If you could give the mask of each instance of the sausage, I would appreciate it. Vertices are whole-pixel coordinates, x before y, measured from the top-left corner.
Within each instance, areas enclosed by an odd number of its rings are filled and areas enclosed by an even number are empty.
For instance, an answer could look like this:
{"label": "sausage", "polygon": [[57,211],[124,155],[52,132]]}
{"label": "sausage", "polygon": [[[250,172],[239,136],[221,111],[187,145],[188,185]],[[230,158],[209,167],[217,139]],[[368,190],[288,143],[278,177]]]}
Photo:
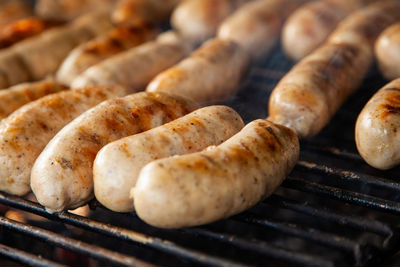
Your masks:
{"label": "sausage", "polygon": [[219,102],[225,100],[230,97],[235,93],[248,70],[249,64],[249,59],[246,52],[233,41],[216,39],[211,39],[204,44],[189,57],[185,59],[175,66],[163,72],[154,78],[148,86],[146,90],[149,92],[165,92],[170,94],[177,95],[190,99],[202,105]]}
{"label": "sausage", "polygon": [[37,0],[35,7],[35,13],[41,17],[46,19],[67,20],[71,20],[88,12],[99,11],[108,11],[114,7],[116,0]]}
{"label": "sausage", "polygon": [[170,15],[175,7],[182,0],[165,0],[161,1],[157,0],[119,0],[112,13],[112,19],[114,23],[121,24],[127,24],[135,26],[140,26],[149,24],[156,25],[164,23],[168,21]]}
{"label": "sausage", "polygon": [[4,1],[1,1],[0,6],[0,26],[2,26],[8,24],[17,20],[29,17],[33,15],[33,8],[29,1],[21,0],[8,0]]}
{"label": "sausage", "polygon": [[0,190],[17,195],[24,195],[30,191],[30,174],[32,166],[36,158],[55,134],[64,126],[86,110],[103,101],[110,98],[114,98],[126,94],[126,89],[119,86],[112,87],[98,87],[69,90],[46,96],[30,103],[17,110],[8,117],[0,122]]}
{"label": "sausage", "polygon": [[266,54],[277,42],[279,38],[282,25],[287,16],[297,7],[306,0],[257,0],[245,4],[223,21],[218,30],[217,36],[222,39],[229,39],[238,43],[255,59]]}
{"label": "sausage", "polygon": [[173,120],[186,114],[194,109],[194,105],[183,99],[162,94],[141,92],[117,99],[106,101],[89,110],[78,117],[62,129],[49,143],[37,159],[32,169],[31,176],[31,187],[38,201],[50,212],[55,212],[75,208],[84,204],[93,197],[93,177],[92,170],[93,162],[98,151],[106,144],[124,137],[145,131]]}
{"label": "sausage", "polygon": [[173,12],[171,18],[171,26],[186,38],[195,44],[199,44],[214,36],[220,23],[236,9],[240,5],[248,1],[249,0],[183,0],[176,8]]}
{"label": "sausage", "polygon": [[16,52],[30,72],[32,78],[35,80],[43,79],[48,75],[54,73],[71,50],[76,46],[89,40],[98,35],[108,31],[112,28],[111,22],[108,16],[103,13],[96,13],[84,16],[80,18],[68,25],[51,29],[39,35],[18,43],[12,47]]}
{"label": "sausage", "polygon": [[370,99],[358,116],[355,129],[355,138],[358,151],[363,158],[369,165],[382,170],[386,170],[392,168],[400,163],[399,131],[400,125],[399,113],[400,109],[400,79],[396,79],[383,87]]}
{"label": "sausage", "polygon": [[373,41],[384,28],[400,17],[400,1],[384,1],[369,6],[354,13],[343,21],[329,38],[328,42],[303,59],[288,73],[284,77],[272,92],[269,103],[269,119],[274,122],[291,128],[302,138],[307,138],[316,134],[326,125],[337,110],[347,98],[351,94],[358,88],[372,63],[373,57]]}
{"label": "sausage", "polygon": [[316,1],[305,4],[291,15],[283,27],[282,36],[282,43],[285,54],[295,61],[297,61],[309,54],[322,44],[339,23],[342,20],[352,12],[364,6],[369,3],[376,2],[378,0],[324,0],[322,1]]}
{"label": "sausage", "polygon": [[94,183],[94,192],[97,200],[106,207],[114,211],[123,212],[134,211],[132,200],[129,196],[131,187],[134,187],[139,173],[143,166],[154,160],[170,156],[191,153],[199,151],[211,145],[217,145],[223,142],[239,131],[244,126],[241,118],[235,111],[228,107],[224,106],[210,106],[195,111],[183,117],[140,134],[127,137],[111,143],[102,148],[97,155],[93,165]]}
{"label": "sausage", "polygon": [[179,228],[199,225],[208,223],[231,216],[251,207],[268,196],[277,188],[290,172],[298,159],[299,151],[299,143],[296,134],[286,127],[274,124],[266,120],[255,120],[247,125],[238,133],[217,147],[211,147],[201,152],[167,158],[154,161],[148,164],[141,170],[136,186],[132,191],[135,200],[134,204],[138,216],[147,223],[157,227],[166,228]]}
{"label": "sausage", "polygon": [[99,84],[122,84],[128,86],[134,91],[142,91],[154,76],[176,63],[187,55],[191,49],[190,45],[174,32],[168,32],[160,35],[155,41],[148,42],[137,47],[128,50],[103,61],[89,68],[80,75],[74,79],[71,85],[73,87],[80,87]]}
{"label": "sausage", "polygon": [[30,82],[17,85],[11,87],[7,89],[0,90],[0,119],[4,118],[22,106],[30,102],[38,99],[46,95],[52,94],[67,89],[65,87],[55,81],[55,80],[51,78],[36,82]]}
{"label": "sausage", "polygon": [[387,80],[392,80],[400,77],[400,23],[398,23],[393,25],[387,29],[381,34],[376,42],[375,47],[375,53],[380,71]]}
{"label": "sausage", "polygon": [[21,19],[10,23],[0,27],[0,49],[8,47],[18,42],[33,36],[37,35],[50,28],[58,25],[62,22],[52,21],[46,20],[38,18],[24,18],[26,19]]}
{"label": "sausage", "polygon": [[74,78],[91,66],[96,64],[112,56],[128,49],[139,45],[150,40],[154,39],[158,32],[155,28],[143,26],[139,27],[127,26],[119,26],[119,27],[105,34],[100,36],[95,39],[83,44],[72,50],[62,64],[57,73],[57,80],[67,85],[71,84]]}

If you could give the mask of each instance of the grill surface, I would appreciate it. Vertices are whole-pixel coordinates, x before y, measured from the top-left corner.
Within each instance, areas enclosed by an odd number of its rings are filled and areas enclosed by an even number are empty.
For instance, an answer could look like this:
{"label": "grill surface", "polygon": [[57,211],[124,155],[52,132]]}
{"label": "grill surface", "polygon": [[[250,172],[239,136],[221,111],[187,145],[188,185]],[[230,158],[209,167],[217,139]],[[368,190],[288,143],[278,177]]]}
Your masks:
{"label": "grill surface", "polygon": [[[0,215],[0,252],[5,263],[8,258],[20,263],[41,266],[60,266],[59,248],[84,256],[80,262],[90,266],[94,260],[108,265],[196,265],[233,266],[274,264],[274,266],[291,266],[295,264],[302,266],[373,266],[389,255],[393,255],[400,247],[398,226],[400,219],[400,184],[396,180],[400,168],[384,172],[373,169],[364,163],[356,151],[353,134],[355,120],[363,105],[384,82],[374,68],[357,94],[350,99],[321,134],[310,140],[302,142],[300,160],[291,174],[273,196],[251,209],[232,218],[201,227],[178,230],[162,230],[151,227],[140,221],[134,213],[120,214],[106,210],[96,202],[91,202],[92,210],[88,218],[65,212],[58,214],[48,214],[39,204],[0,192],[0,203],[13,208],[42,216],[47,220],[29,220],[25,225]],[[269,94],[281,77],[290,69],[291,65],[278,48],[266,58],[255,64],[237,96],[228,103],[240,113],[246,121],[267,116],[267,105]]]}

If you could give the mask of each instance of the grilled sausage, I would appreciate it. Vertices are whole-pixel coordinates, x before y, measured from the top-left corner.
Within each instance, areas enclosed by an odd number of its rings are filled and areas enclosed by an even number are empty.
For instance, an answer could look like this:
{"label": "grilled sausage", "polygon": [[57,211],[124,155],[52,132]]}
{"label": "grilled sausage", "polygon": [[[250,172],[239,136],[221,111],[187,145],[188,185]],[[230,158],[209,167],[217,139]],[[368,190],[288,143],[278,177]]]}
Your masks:
{"label": "grilled sausage", "polygon": [[139,46],[118,54],[89,68],[76,78],[70,86],[77,87],[100,84],[122,84],[128,86],[134,91],[142,91],[154,76],[176,63],[188,54],[191,49],[188,44],[183,40],[174,32],[169,32],[161,34],[157,40],[143,44]]}
{"label": "grilled sausage", "polygon": [[51,27],[61,24],[61,22],[44,20],[39,18],[24,18],[26,19],[21,19],[11,23],[7,24],[0,28],[0,48],[5,48],[10,46],[18,42],[28,38],[39,34]]}
{"label": "grilled sausage", "polygon": [[298,6],[306,0],[259,0],[246,3],[225,20],[223,22],[219,27],[217,37],[224,39],[230,39],[241,45],[254,59],[266,54],[277,42],[279,37],[282,25],[286,17]]}
{"label": "grilled sausage", "polygon": [[392,168],[400,163],[399,131],[400,127],[400,118],[399,114],[400,108],[400,79],[396,79],[383,87],[373,96],[365,106],[358,117],[355,130],[355,137],[357,148],[360,154],[367,163],[376,168],[384,170]]}
{"label": "grilled sausage", "polygon": [[290,172],[298,159],[299,151],[299,145],[297,137],[294,132],[283,126],[274,124],[265,120],[257,120],[248,124],[238,133],[217,147],[212,147],[201,152],[167,158],[154,161],[146,165],[140,173],[136,186],[133,190],[135,208],[139,217],[151,225],[164,228],[178,228],[205,224],[234,215],[254,205],[268,196],[277,188]]}
{"label": "grilled sausage", "polygon": [[96,64],[103,60],[128,49],[139,45],[154,38],[158,32],[155,28],[147,27],[119,26],[119,27],[95,39],[83,44],[72,50],[59,69],[57,73],[57,80],[67,85],[71,84],[74,78],[91,66]]}
{"label": "grilled sausage", "polygon": [[240,5],[249,0],[183,0],[177,7],[172,14],[171,19],[171,23],[174,29],[175,29],[186,38],[197,44],[201,43],[214,36],[220,23],[228,16]]}
{"label": "grilled sausage", "polygon": [[389,80],[392,80],[400,77],[400,23],[398,23],[393,25],[384,31],[379,37],[375,45],[375,53],[378,63],[379,68],[384,77]]}
{"label": "grilled sausage", "polygon": [[87,111],[63,128],[49,143],[37,159],[32,169],[31,178],[31,187],[39,202],[52,212],[75,208],[83,204],[93,197],[93,177],[92,170],[93,162],[98,151],[106,144],[124,137],[145,131],[161,125],[184,115],[193,109],[193,104],[182,99],[162,94],[155,94],[143,92],[117,99],[106,101]]}
{"label": "grilled sausage", "polygon": [[40,17],[48,19],[67,20],[71,20],[88,12],[99,11],[110,11],[114,6],[117,0],[38,0],[35,6],[35,13],[39,15]]}
{"label": "grilled sausage", "polygon": [[53,79],[47,79],[42,81],[34,82],[19,84],[4,90],[0,90],[0,119],[4,118],[22,106],[30,102],[40,98],[46,95],[56,93],[67,88],[58,83]]}
{"label": "grilled sausage", "polygon": [[227,40],[213,39],[207,42],[197,50],[189,57],[173,67],[156,76],[148,86],[146,90],[150,92],[164,92],[175,95],[179,95],[201,104],[206,104],[213,103],[225,100],[230,97],[235,93],[248,70],[249,60],[246,52],[239,47],[235,42]]}
{"label": "grilled sausage", "polygon": [[139,173],[143,166],[154,160],[170,156],[191,153],[199,151],[211,145],[217,145],[223,142],[239,131],[243,127],[243,123],[240,117],[235,111],[228,107],[224,106],[210,106],[195,111],[183,117],[166,124],[137,135],[130,136],[111,143],[102,148],[97,155],[93,168],[94,178],[94,192],[97,200],[109,209],[120,212],[127,212],[135,210],[132,201],[129,196],[131,187],[134,187]]}
{"label": "grilled sausage", "polygon": [[65,125],[80,114],[91,107],[107,99],[117,97],[126,94],[126,89],[121,87],[94,87],[61,92],[43,97],[20,108],[0,123],[0,189],[9,193],[19,195],[24,195],[30,191],[30,174],[33,163],[42,150],[55,134]]}
{"label": "grilled sausage", "polygon": [[120,0],[117,4],[112,13],[112,20],[116,23],[121,24],[127,24],[135,26],[140,26],[149,24],[156,25],[164,23],[168,20],[170,15],[172,11],[175,7],[181,0],[165,0],[161,1],[157,0]]}
{"label": "grilled sausage", "polygon": [[29,17],[33,15],[33,11],[32,6],[29,2],[30,1],[18,0],[5,0],[7,1],[2,0],[0,4],[0,26],[5,25],[17,20]]}
{"label": "grilled sausage", "polygon": [[322,44],[339,23],[343,19],[352,12],[372,2],[376,2],[378,0],[325,0],[321,1],[315,1],[304,5],[293,13],[283,27],[282,36],[282,43],[285,53],[292,59],[297,61],[309,54]]}
{"label": "grilled sausage", "polygon": [[270,96],[269,108],[270,120],[276,123],[281,124],[293,129],[302,138],[310,137],[318,133],[328,122],[347,97],[357,89],[365,76],[372,62],[372,50],[373,42],[384,28],[400,18],[400,1],[384,1],[369,6],[354,13],[342,22],[331,36],[328,42],[298,63],[279,83]]}
{"label": "grilled sausage", "polygon": [[42,79],[48,75],[54,73],[71,50],[76,46],[89,40],[98,35],[108,31],[112,28],[111,22],[106,14],[101,13],[87,15],[80,18],[68,25],[51,29],[38,36],[23,41],[16,44],[13,48],[17,53],[27,67],[31,75],[34,80]]}

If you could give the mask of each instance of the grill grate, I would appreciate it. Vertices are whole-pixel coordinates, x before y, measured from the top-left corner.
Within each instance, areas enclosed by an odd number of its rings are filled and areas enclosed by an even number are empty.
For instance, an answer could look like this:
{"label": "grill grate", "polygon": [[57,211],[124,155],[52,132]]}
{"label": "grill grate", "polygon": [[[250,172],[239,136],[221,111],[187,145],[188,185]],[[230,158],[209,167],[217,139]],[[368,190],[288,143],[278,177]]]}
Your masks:
{"label": "grill grate", "polygon": [[[105,209],[93,201],[90,217],[84,217],[66,212],[50,215],[38,204],[23,198],[0,193],[0,203],[12,208],[41,216],[47,219],[43,221],[29,220],[23,224],[0,215],[0,255],[20,263],[38,266],[59,266],[66,263],[39,246],[33,248],[28,244],[15,242],[9,237],[19,236],[24,240],[32,238],[53,250],[58,247],[83,255],[93,260],[117,266],[176,265],[187,265],[234,266],[274,264],[278,266],[289,266],[296,264],[303,266],[372,266],[400,248],[398,225],[400,221],[400,184],[396,180],[400,169],[382,172],[367,166],[357,154],[353,135],[355,118],[364,104],[374,92],[385,83],[374,68],[359,92],[346,103],[328,127],[319,135],[301,144],[301,158],[294,170],[275,194],[250,210],[226,220],[200,227],[177,230],[166,230],[156,229],[145,224],[133,213],[119,214]],[[240,113],[246,121],[266,117],[269,94],[278,81],[292,66],[277,48],[267,59],[259,61],[251,70],[247,79],[235,98],[227,103]]]}

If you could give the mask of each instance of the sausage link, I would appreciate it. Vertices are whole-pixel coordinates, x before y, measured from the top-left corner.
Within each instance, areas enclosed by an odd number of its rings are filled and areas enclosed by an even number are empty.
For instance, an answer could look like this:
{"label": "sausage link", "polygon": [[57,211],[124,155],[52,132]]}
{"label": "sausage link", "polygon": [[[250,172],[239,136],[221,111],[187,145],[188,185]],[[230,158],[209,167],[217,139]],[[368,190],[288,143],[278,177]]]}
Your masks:
{"label": "sausage link", "polygon": [[175,32],[169,32],[161,34],[157,40],[146,43],[118,54],[95,65],[89,68],[72,81],[72,87],[79,87],[100,84],[120,84],[131,87],[132,92],[143,90],[146,86],[157,74],[173,65],[186,56],[191,50],[191,46],[181,38]]}
{"label": "sausage link", "polygon": [[186,38],[196,44],[199,44],[214,36],[220,23],[227,17],[240,5],[248,1],[249,0],[183,0],[177,7],[172,14],[171,19],[171,26]]}
{"label": "sausage link", "polygon": [[218,30],[217,36],[222,39],[230,39],[241,45],[252,57],[254,59],[264,55],[272,49],[272,48],[277,42],[279,38],[282,25],[287,16],[302,3],[303,3],[307,0],[257,0],[245,4],[223,21]]}
{"label": "sausage link", "polygon": [[375,45],[375,53],[378,63],[379,68],[384,77],[388,80],[392,80],[400,77],[400,23],[396,23],[384,31],[379,37]]}
{"label": "sausage link", "polygon": [[173,67],[168,69],[155,77],[148,86],[146,90],[149,92],[165,92],[174,95],[178,95],[190,99],[202,105],[219,102],[227,99],[235,93],[248,70],[249,64],[249,59],[246,52],[233,41],[216,39],[211,39],[204,44],[189,57],[185,59]]}
{"label": "sausage link", "polygon": [[119,26],[119,27],[95,39],[81,45],[72,50],[62,64],[57,73],[57,80],[67,85],[71,85],[72,81],[80,74],[88,68],[114,55],[151,40],[155,38],[159,31],[154,28],[143,26],[139,27],[127,26]]}
{"label": "sausage link", "polygon": [[62,129],[49,143],[37,159],[32,169],[31,178],[31,187],[39,202],[52,212],[75,208],[82,205],[93,197],[93,176],[92,172],[93,162],[98,151],[106,144],[124,137],[145,131],[171,121],[188,113],[193,109],[193,104],[181,99],[162,94],[155,94],[143,92],[120,98],[106,101],[87,111],[78,117]]}
{"label": "sausage link", "polygon": [[396,79],[383,87],[373,96],[365,106],[359,115],[356,123],[355,132],[355,138],[358,151],[365,161],[370,165],[376,168],[384,170],[392,168],[400,163],[400,140],[399,136],[400,122],[400,79]]}
{"label": "sausage link", "polygon": [[33,163],[42,150],[55,134],[65,125],[80,114],[91,107],[107,99],[117,97],[126,94],[126,89],[121,87],[95,87],[75,90],[69,90],[46,96],[30,103],[20,108],[0,123],[0,189],[7,192],[18,195],[24,195],[30,191],[30,174]]}
{"label": "sausage link", "polygon": [[33,11],[32,6],[29,2],[30,1],[20,0],[4,0],[0,2],[0,26],[2,26],[8,24],[17,20],[27,18],[32,16],[33,15]]}
{"label": "sausage link", "polygon": [[120,212],[128,212],[134,210],[134,206],[130,197],[130,189],[135,186],[138,175],[143,166],[154,160],[170,156],[191,153],[199,151],[211,145],[217,145],[223,142],[239,131],[244,126],[241,118],[235,111],[228,107],[224,106],[210,106],[195,111],[183,117],[163,125],[139,134],[127,137],[111,143],[102,148],[96,157],[93,168],[94,178],[94,192],[97,200],[109,209]]}
{"label": "sausage link", "polygon": [[281,183],[290,172],[298,159],[299,151],[298,139],[294,132],[283,126],[274,124],[265,120],[257,120],[248,124],[238,133],[217,147],[212,147],[201,152],[167,158],[154,161],[146,165],[140,173],[136,186],[133,190],[135,208],[139,217],[151,225],[164,228],[176,228],[194,226],[208,223],[231,216],[251,207],[271,194]]}
{"label": "sausage link", "polygon": [[373,38],[378,36],[379,32],[396,20],[400,18],[400,1],[384,1],[370,5],[352,14],[342,22],[331,36],[329,41],[301,61],[283,78],[272,92],[269,103],[269,119],[276,123],[292,128],[301,138],[307,138],[316,134],[326,125],[337,110],[347,98],[351,94],[358,88],[366,74],[373,60]]}
{"label": "sausage link", "polygon": [[148,24],[156,25],[161,24],[167,22],[172,12],[176,5],[178,5],[181,0],[165,0],[161,1],[157,0],[120,0],[117,4],[115,8],[112,13],[112,20],[116,23],[121,24],[127,24],[135,26],[142,26]]}
{"label": "sausage link", "polygon": [[58,83],[53,79],[50,78],[42,81],[26,83],[16,85],[7,89],[0,90],[0,119],[4,118],[22,106],[28,103],[38,99],[46,95],[52,94],[66,89],[67,88]]}

